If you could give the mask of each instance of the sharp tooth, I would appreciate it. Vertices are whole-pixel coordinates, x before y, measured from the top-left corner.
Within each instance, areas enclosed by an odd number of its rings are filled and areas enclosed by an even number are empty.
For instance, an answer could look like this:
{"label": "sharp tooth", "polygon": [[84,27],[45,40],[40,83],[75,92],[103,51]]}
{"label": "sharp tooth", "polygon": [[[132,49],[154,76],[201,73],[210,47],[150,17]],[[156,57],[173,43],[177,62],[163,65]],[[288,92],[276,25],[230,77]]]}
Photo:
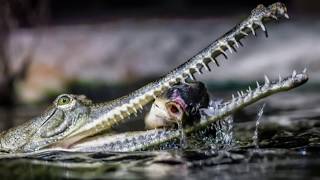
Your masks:
{"label": "sharp tooth", "polygon": [[261,21],[258,21],[257,23],[265,33],[265,36],[268,37],[268,33],[265,26],[264,25]]}
{"label": "sharp tooth", "polygon": [[244,35],[244,36],[248,36],[248,35],[245,31],[241,30],[240,29],[240,33]]}
{"label": "sharp tooth", "polygon": [[284,17],[288,19],[290,18],[288,14],[286,13],[284,13]]}
{"label": "sharp tooth", "polygon": [[249,27],[253,35],[256,36],[256,34],[254,28],[253,29],[252,25],[247,26]]}
{"label": "sharp tooth", "polygon": [[292,74],[292,78],[294,78],[297,74],[296,70],[294,70]]}
{"label": "sharp tooth", "polygon": [[232,102],[233,104],[236,100],[235,101],[235,96],[236,95],[232,94]]}
{"label": "sharp tooth", "polygon": [[250,86],[249,85],[248,91],[251,95],[252,91],[252,90]]}
{"label": "sharp tooth", "polygon": [[258,24],[264,32],[265,30],[266,32],[266,29],[264,25],[260,20],[258,23]]}
{"label": "sharp tooth", "polygon": [[260,85],[258,81],[256,81],[257,89],[261,88],[260,87]]}
{"label": "sharp tooth", "polygon": [[224,109],[224,111],[228,111],[228,103],[224,103],[223,105]]}
{"label": "sharp tooth", "polygon": [[183,78],[181,80],[182,83],[186,83],[185,79],[186,80],[187,79]]}
{"label": "sharp tooth", "polygon": [[234,46],[230,45],[234,52],[237,52],[237,50]]}
{"label": "sharp tooth", "polygon": [[238,96],[241,97],[241,95],[239,91],[237,91]]}
{"label": "sharp tooth", "polygon": [[139,103],[138,105],[141,110],[143,109],[143,106]]}
{"label": "sharp tooth", "polygon": [[202,73],[199,69],[200,68],[195,68],[197,73],[199,74],[203,74]]}
{"label": "sharp tooth", "polygon": [[220,66],[219,63],[215,58],[209,57],[211,60],[212,61],[219,67]]}
{"label": "sharp tooth", "polygon": [[282,81],[282,78],[280,74],[279,75],[279,83],[283,82]]}
{"label": "sharp tooth", "polygon": [[307,68],[304,68],[303,72],[302,70],[303,74],[305,74],[307,73]]}
{"label": "sharp tooth", "polygon": [[242,91],[241,90],[241,95],[244,96],[244,92]]}
{"label": "sharp tooth", "polygon": [[268,39],[268,31],[264,31],[266,39],[267,37]]}
{"label": "sharp tooth", "polygon": [[278,20],[277,16],[276,16],[272,14],[270,14],[270,17],[276,20]]}
{"label": "sharp tooth", "polygon": [[269,86],[270,82],[269,78],[265,75],[264,77],[265,79],[265,85],[268,86]]}
{"label": "sharp tooth", "polygon": [[219,46],[218,51],[220,51],[222,53],[226,60],[227,59],[228,59],[227,55],[224,50],[220,47]]}
{"label": "sharp tooth", "polygon": [[[221,66],[220,65],[217,59],[213,58],[214,61],[217,66]],[[225,55],[226,59],[228,58],[226,57]]]}
{"label": "sharp tooth", "polygon": [[233,51],[229,44],[227,42],[225,45],[232,55]]}
{"label": "sharp tooth", "polygon": [[195,79],[195,78],[192,73],[187,74],[189,75],[190,79],[194,81]]}
{"label": "sharp tooth", "polygon": [[244,46],[240,40],[240,39],[237,41],[240,45],[241,46],[243,47]]}
{"label": "sharp tooth", "polygon": [[128,112],[128,108],[127,111],[123,111],[123,113],[125,113],[128,117],[130,115],[129,110]]}
{"label": "sharp tooth", "polygon": [[137,113],[137,109],[134,107],[132,107],[133,110],[136,115]]}
{"label": "sharp tooth", "polygon": [[203,61],[203,64],[202,62],[203,68],[204,66],[207,71],[211,71],[210,67],[205,63]]}
{"label": "sharp tooth", "polygon": [[111,118],[111,122],[112,121],[114,125],[118,125],[118,120],[117,122],[115,116],[117,115],[115,115]]}
{"label": "sharp tooth", "polygon": [[232,40],[237,48],[239,48],[239,44],[235,38],[232,39]]}

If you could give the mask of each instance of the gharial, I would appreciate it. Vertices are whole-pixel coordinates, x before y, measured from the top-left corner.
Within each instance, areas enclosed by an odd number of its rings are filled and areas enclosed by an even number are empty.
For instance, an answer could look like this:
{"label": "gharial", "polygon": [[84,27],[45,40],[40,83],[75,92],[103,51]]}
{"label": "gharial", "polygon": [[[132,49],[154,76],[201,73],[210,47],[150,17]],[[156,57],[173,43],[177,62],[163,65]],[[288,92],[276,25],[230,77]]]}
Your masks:
{"label": "gharial", "polygon": [[[205,70],[210,71],[209,63],[212,62],[218,66],[217,57],[221,55],[227,58],[227,51],[233,52],[243,44],[239,41],[251,33],[255,35],[256,29],[260,28],[268,35],[265,27],[263,23],[273,19],[277,20],[282,17],[289,18],[285,5],[278,2],[267,7],[260,5],[253,9],[249,17],[244,20],[189,60],[179,66],[159,80],[151,83],[135,91],[130,94],[106,103],[95,103],[83,96],[68,94],[63,94],[57,97],[51,106],[41,115],[21,125],[8,130],[0,134],[0,148],[1,152],[10,153],[16,153],[37,152],[41,150],[50,150],[61,149],[69,151],[132,151],[144,149],[156,145],[167,142],[180,137],[180,131],[173,128],[161,128],[144,131],[128,132],[116,134],[109,133],[108,130],[129,118],[132,115],[156,98],[161,96],[163,92],[169,89],[178,83],[183,83],[186,81],[194,80],[194,73],[201,73]],[[236,98],[233,96],[230,100],[223,102],[216,111],[215,115],[202,118],[197,122],[189,126],[185,127],[185,133],[189,134],[206,127],[215,122],[222,119],[243,108],[261,99],[276,93],[289,90],[299,86],[306,82],[308,79],[305,69],[302,73],[292,72],[294,73],[286,78],[280,78],[276,81],[270,81],[266,76],[264,85],[259,85],[254,89],[249,88],[245,93],[241,91]]]}

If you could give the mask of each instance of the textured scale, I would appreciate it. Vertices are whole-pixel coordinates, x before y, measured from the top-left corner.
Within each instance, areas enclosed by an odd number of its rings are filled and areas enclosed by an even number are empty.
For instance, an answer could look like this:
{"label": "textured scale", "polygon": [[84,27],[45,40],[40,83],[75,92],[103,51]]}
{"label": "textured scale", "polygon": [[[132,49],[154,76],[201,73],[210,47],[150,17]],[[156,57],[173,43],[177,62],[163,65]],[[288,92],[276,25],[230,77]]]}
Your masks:
{"label": "textured scale", "polygon": [[[154,97],[160,94],[165,90],[169,88],[177,82],[183,82],[188,79],[195,80],[193,73],[200,71],[200,68],[204,67],[206,69],[210,70],[209,66],[209,62],[212,61],[218,66],[220,66],[216,58],[222,54],[227,59],[226,49],[232,52],[233,45],[241,44],[240,39],[241,39],[248,35],[248,32],[255,32],[254,30],[261,27],[265,30],[264,24],[262,27],[263,21],[265,21],[277,17],[288,17],[285,5],[281,3],[275,3],[267,7],[259,5],[252,11],[250,16],[208,46],[196,55],[175,69],[159,80],[151,83],[139,89],[128,95],[107,103],[94,105],[97,107],[96,114],[104,114],[90,122],[79,130],[74,132],[71,136],[77,136],[79,133],[89,135],[95,134],[106,129],[109,129],[113,126],[128,118],[132,114],[136,111],[131,109],[143,109],[143,107],[154,99]],[[124,111],[129,112],[125,114],[120,112]],[[208,58],[211,61],[207,61]]]}
{"label": "textured scale", "polygon": [[[109,151],[119,152],[134,151],[146,149],[159,145],[168,141],[172,141],[180,137],[180,130],[173,130],[156,129],[152,130],[130,133],[125,133],[111,136],[107,134],[98,138],[94,141],[90,140],[90,139],[82,143],[76,145],[67,151],[82,151],[86,152]],[[220,120],[225,118],[231,115],[235,112],[248,106],[249,105],[254,103],[259,100],[272,95],[276,93],[290,90],[303,84],[308,80],[308,76],[304,70],[302,73],[298,74],[296,73],[294,77],[290,76],[286,77],[281,81],[276,81],[270,82],[269,86],[265,86],[262,88],[258,87],[254,90],[249,89],[247,93],[239,93],[239,97],[232,96],[231,100],[222,103],[222,106],[218,106],[216,110],[215,116],[202,116],[201,122],[190,127],[185,128],[185,132],[189,134],[208,126],[213,123]]]}
{"label": "textured scale", "polygon": [[[145,149],[180,137],[180,131],[174,130],[161,130],[163,129],[117,134],[96,135],[102,132],[106,132],[118,124],[141,111],[143,107],[176,83],[183,82],[195,79],[194,73],[202,73],[204,69],[210,72],[210,61],[214,65],[219,66],[218,56],[224,56],[226,60],[228,57],[227,52],[236,52],[236,47],[244,46],[240,40],[250,34],[256,35],[256,30],[260,28],[264,31],[267,37],[267,31],[264,22],[282,17],[289,18],[286,7],[281,3],[275,3],[267,7],[259,5],[251,11],[251,15],[197,54],[170,72],[158,81],[152,82],[128,95],[106,103],[95,104],[80,97],[76,98],[84,100],[73,111],[69,110],[64,111],[65,115],[71,118],[76,117],[70,127],[65,126],[67,122],[62,122],[57,128],[49,133],[44,133],[42,137],[38,137],[38,128],[42,134],[45,130],[41,124],[48,118],[46,115],[37,118],[21,126],[0,134],[0,149],[7,144],[16,146],[20,148],[10,147],[6,150],[10,152],[17,152],[36,151],[47,148],[51,150],[58,147],[68,151],[131,151]],[[217,110],[214,116],[203,117],[199,123],[185,129],[185,133],[189,134],[205,127],[217,121],[229,116],[236,111],[245,107],[259,100],[278,92],[289,90],[298,86],[307,81],[308,77],[304,69],[299,75],[295,70],[290,77],[282,79],[281,76],[277,82],[271,82],[266,76],[263,87],[257,81],[257,87],[254,91],[249,87],[248,92],[239,91],[237,97],[233,95],[231,100],[222,103]],[[80,113],[85,115],[80,118]]]}

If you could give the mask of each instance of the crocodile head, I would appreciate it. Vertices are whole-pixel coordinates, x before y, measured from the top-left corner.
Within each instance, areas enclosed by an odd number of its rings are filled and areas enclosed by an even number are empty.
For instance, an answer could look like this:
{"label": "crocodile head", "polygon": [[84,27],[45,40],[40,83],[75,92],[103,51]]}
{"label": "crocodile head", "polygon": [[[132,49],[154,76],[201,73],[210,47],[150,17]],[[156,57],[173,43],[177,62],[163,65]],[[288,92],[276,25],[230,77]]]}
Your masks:
{"label": "crocodile head", "polygon": [[[103,133],[99,133],[92,135],[79,136],[74,136],[74,132],[78,131],[89,123],[104,116],[99,109],[101,105],[93,103],[82,95],[63,94],[58,97],[47,111],[40,116],[19,126],[4,132],[0,134],[0,150],[4,152],[14,153],[21,152],[35,152],[42,149],[51,151],[57,148],[60,150],[75,151],[95,152],[100,151],[131,151],[144,149],[155,146],[174,139],[179,138],[180,131],[174,129],[154,129],[150,130],[117,134]],[[233,96],[230,100],[225,101],[217,108],[213,114],[208,113],[200,118],[194,120],[202,120],[197,122],[192,121],[192,125],[185,128],[185,132],[189,134],[206,127],[210,124],[229,116],[236,111],[240,110],[257,101],[277,93],[290,90],[304,84],[308,79],[306,72],[298,73],[294,71],[291,76],[284,78],[280,78],[276,81],[270,81],[266,76],[265,83],[261,86],[258,82],[255,90],[250,88],[244,93],[241,91],[237,97]],[[177,103],[170,94],[166,93],[158,97],[164,101],[173,102],[178,107],[182,102]],[[180,89],[181,85],[177,85],[170,89],[173,93],[177,89],[190,93],[186,88]],[[170,118],[160,113],[164,120],[173,123]],[[159,110],[150,110],[149,114],[159,114]],[[160,107],[162,111],[172,111],[167,107]],[[183,97],[185,102],[190,101],[189,97]],[[181,109],[181,113],[188,113],[186,109]],[[184,84],[182,87],[190,87],[190,84]],[[197,103],[205,105],[200,99]],[[149,121],[158,120],[150,118]],[[164,127],[168,124],[162,124]],[[199,94],[191,94],[197,96]],[[201,90],[206,92],[206,89]]]}
{"label": "crocodile head", "polygon": [[71,133],[76,130],[84,124],[89,116],[90,110],[89,106],[92,102],[82,95],[78,96],[69,94],[63,94],[58,96],[51,106],[40,116],[22,125],[1,133],[0,138],[1,136],[0,142],[1,150],[6,151],[12,152],[21,151],[34,151],[45,147],[51,145],[67,136]]}
{"label": "crocodile head", "polygon": [[[249,16],[226,33],[194,56],[170,72],[158,81],[152,82],[128,95],[109,102],[98,104],[93,104],[88,100],[82,96],[69,95],[65,94],[60,96],[55,100],[53,105],[42,115],[24,124],[9,130],[0,134],[0,150],[10,152],[25,152],[36,151],[42,149],[60,147],[58,148],[77,149],[83,145],[87,147],[97,146],[98,142],[96,141],[102,132],[106,132],[118,124],[130,118],[131,115],[135,114],[147,104],[151,102],[178,83],[183,83],[195,79],[195,73],[203,74],[204,70],[211,71],[209,63],[219,66],[218,57],[223,57],[227,58],[227,51],[234,52],[238,48],[243,45],[240,40],[251,34],[255,35],[257,29],[261,28],[267,36],[266,28],[263,23],[273,19],[278,19],[282,17],[288,18],[287,10],[284,4],[280,3],[275,3],[267,7],[259,5],[253,10]],[[217,115],[209,117],[207,121],[197,123],[188,128],[187,132],[193,131],[231,114],[235,111],[245,107],[263,98],[278,92],[288,90],[296,87],[306,82],[308,78],[305,73],[300,74],[294,73],[291,77],[274,85],[267,80],[262,88],[258,87],[256,91],[252,92],[249,90],[247,94],[240,93],[238,98],[234,98],[219,109]],[[134,150],[177,137],[177,131],[157,131],[151,131],[153,130],[131,134],[113,135],[107,134],[107,137],[102,137],[102,144],[107,144],[110,150]],[[128,136],[141,144],[133,141],[127,142]],[[128,149],[120,148],[116,148],[115,144],[123,147],[131,147]],[[143,139],[137,137],[149,137]],[[127,145],[122,146],[121,143]]]}

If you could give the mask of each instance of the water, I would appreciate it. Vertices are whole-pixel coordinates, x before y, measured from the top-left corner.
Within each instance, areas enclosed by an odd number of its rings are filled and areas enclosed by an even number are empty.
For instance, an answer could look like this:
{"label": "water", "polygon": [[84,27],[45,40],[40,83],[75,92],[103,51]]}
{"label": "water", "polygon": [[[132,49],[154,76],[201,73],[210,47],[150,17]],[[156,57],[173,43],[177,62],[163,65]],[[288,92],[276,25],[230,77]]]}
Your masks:
{"label": "water", "polygon": [[184,128],[183,129],[183,125],[181,121],[177,121],[178,127],[178,129],[180,133],[180,147],[183,149],[187,148],[188,144],[187,143],[187,139]]}
{"label": "water", "polygon": [[[233,126],[226,129],[232,129],[231,138],[219,139],[233,145],[228,148],[217,148],[211,145],[217,141],[209,135],[216,136],[213,132],[209,131],[208,137],[194,143],[196,139],[188,139],[188,146],[184,148],[176,148],[171,150],[125,153],[70,153],[66,152],[44,153],[25,158],[19,157],[4,158],[0,159],[0,179],[55,179],[59,178],[82,179],[170,179],[235,179],[239,180],[256,179],[320,179],[320,173],[320,119],[320,97],[315,93],[291,93],[278,94],[264,102],[268,105],[264,108],[259,104],[249,107],[243,112],[235,114]],[[257,112],[263,113],[263,121],[257,119]],[[258,151],[256,145],[260,145]],[[255,134],[257,138],[253,141]],[[256,119],[260,123],[257,125]]]}
{"label": "water", "polygon": [[215,124],[216,133],[215,142],[217,144],[219,144],[226,148],[228,148],[232,146],[233,144],[233,117],[231,116],[228,117],[216,123]]}
{"label": "water", "polygon": [[[217,149],[228,149],[232,147],[234,138],[233,135],[233,125],[234,123],[233,116],[228,116],[226,118],[214,123],[212,126],[215,131],[215,135],[213,143],[213,147]],[[217,99],[215,99],[210,101],[209,106],[210,107],[202,109],[201,108],[200,113],[204,120],[205,119],[209,116],[213,116],[218,115],[217,113],[220,105],[222,105],[223,100]]]}
{"label": "water", "polygon": [[259,148],[259,140],[258,138],[260,137],[258,137],[260,121],[263,114],[263,111],[265,107],[265,103],[264,103],[258,112],[257,116],[256,125],[255,132],[254,130],[254,135],[252,139],[253,139],[253,145],[257,148]]}

